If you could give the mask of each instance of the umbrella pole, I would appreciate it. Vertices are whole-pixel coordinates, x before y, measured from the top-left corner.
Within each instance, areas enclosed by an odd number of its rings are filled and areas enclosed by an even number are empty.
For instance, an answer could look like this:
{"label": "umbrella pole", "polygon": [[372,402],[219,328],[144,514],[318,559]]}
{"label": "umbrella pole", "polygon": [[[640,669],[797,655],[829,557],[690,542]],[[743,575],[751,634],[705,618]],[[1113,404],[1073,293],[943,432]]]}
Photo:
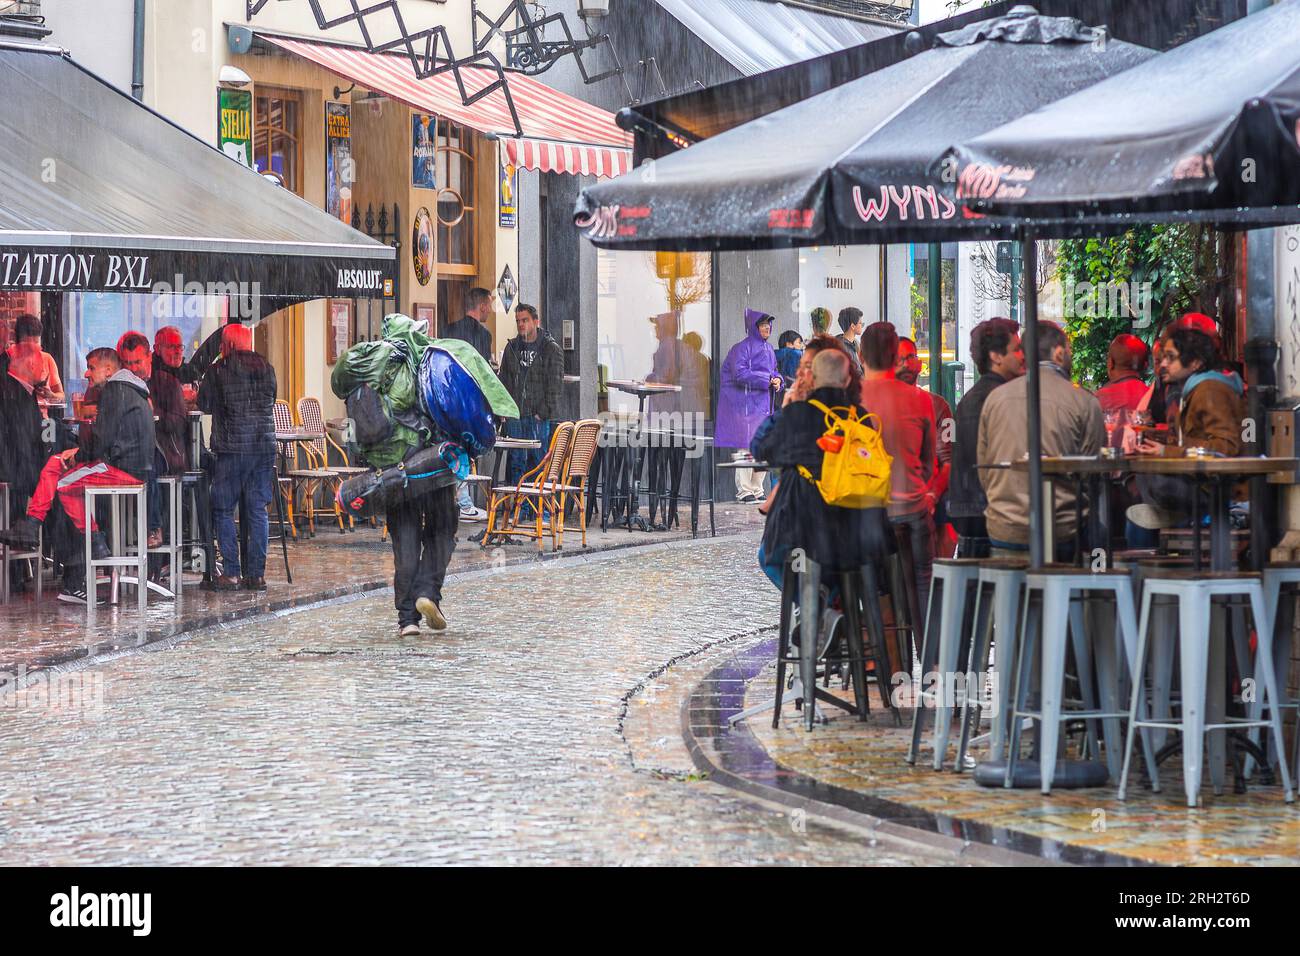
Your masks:
{"label": "umbrella pole", "polygon": [[941,273],[942,261],[942,246],[938,243],[930,243],[927,250],[929,259],[927,290],[929,325],[929,377],[930,391],[934,394],[942,394],[942,277]]}
{"label": "umbrella pole", "polygon": [[1040,367],[1038,359],[1037,249],[1033,233],[1026,232],[1022,238],[1022,262],[1024,331],[1022,338],[1027,370],[1027,411],[1029,486],[1029,560],[1031,569],[1041,568],[1044,563],[1043,522],[1043,503],[1040,380]]}

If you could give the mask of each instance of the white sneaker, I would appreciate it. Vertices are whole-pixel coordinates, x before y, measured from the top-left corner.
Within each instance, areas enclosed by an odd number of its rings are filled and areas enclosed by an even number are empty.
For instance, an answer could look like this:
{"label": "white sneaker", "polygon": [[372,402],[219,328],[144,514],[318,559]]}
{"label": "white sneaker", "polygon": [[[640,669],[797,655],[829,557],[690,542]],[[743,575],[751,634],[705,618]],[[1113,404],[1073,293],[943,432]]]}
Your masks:
{"label": "white sneaker", "polygon": [[400,630],[400,637],[405,638],[414,637],[418,637],[420,633],[420,629],[418,624],[409,624],[404,626]]}
{"label": "white sneaker", "polygon": [[487,517],[487,513],[482,509],[476,507],[472,507],[467,509],[463,508],[460,511],[460,519],[463,521],[474,522],[485,521]]}

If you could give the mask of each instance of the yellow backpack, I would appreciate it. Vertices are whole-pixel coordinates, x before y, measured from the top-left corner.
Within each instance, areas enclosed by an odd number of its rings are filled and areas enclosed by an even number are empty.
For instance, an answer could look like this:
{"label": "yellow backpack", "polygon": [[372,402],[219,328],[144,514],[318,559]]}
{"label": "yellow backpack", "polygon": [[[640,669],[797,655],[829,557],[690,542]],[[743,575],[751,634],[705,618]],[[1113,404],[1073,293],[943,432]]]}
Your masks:
{"label": "yellow backpack", "polygon": [[[827,429],[818,442],[824,453],[820,481],[815,481],[807,468],[800,466],[799,472],[816,485],[824,501],[833,506],[858,509],[886,506],[889,501],[892,458],[885,449],[879,428],[880,419],[872,414],[859,415],[852,407],[830,407],[811,399],[810,403],[826,415]],[[877,428],[870,428],[866,422],[876,420]]]}

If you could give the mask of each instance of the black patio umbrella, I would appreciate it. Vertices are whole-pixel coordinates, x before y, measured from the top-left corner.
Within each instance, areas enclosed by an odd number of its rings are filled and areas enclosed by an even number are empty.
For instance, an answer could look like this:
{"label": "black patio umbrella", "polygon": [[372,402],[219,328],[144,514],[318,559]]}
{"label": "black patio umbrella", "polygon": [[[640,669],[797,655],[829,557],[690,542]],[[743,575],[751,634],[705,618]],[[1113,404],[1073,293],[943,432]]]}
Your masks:
{"label": "black patio umbrella", "polygon": [[584,189],[577,203],[574,222],[599,246],[618,249],[716,250],[834,244],[977,240],[1014,235],[1014,224],[964,212],[943,190],[945,170],[930,171],[932,162],[947,147],[1144,62],[1156,54],[1147,49],[1107,38],[1105,31],[1069,18],[1038,16],[1031,7],[1017,7],[1010,15],[938,36],[929,50],[723,133],[617,179]]}
{"label": "black patio umbrella", "polygon": [[1115,213],[1144,221],[1190,219],[1252,225],[1294,223],[1300,201],[1300,0],[1286,1],[1223,27],[1082,91],[1045,105],[977,136],[960,139],[933,169],[958,169],[956,196],[966,208],[1034,219]]}
{"label": "black patio umbrella", "polygon": [[[1129,71],[963,142],[935,162],[934,169],[958,169],[949,193],[963,208],[1022,219],[1027,272],[1032,275],[1033,237],[1061,234],[1043,225],[1049,220],[1107,218],[1112,222],[1201,221],[1244,227],[1300,223],[1300,0],[1286,0],[1142,63]],[[1042,561],[1040,430],[1037,363],[1029,362],[1031,561],[1036,565]],[[1036,352],[1036,300],[1026,297],[1026,353]]]}

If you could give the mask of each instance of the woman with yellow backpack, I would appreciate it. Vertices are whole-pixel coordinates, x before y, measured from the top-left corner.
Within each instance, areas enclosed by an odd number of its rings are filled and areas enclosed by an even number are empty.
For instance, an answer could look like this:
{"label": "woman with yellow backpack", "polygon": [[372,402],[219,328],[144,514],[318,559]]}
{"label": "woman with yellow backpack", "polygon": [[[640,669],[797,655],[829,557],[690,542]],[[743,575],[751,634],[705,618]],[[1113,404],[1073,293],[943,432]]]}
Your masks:
{"label": "woman with yellow backpack", "polygon": [[777,587],[781,586],[785,564],[791,551],[798,548],[828,574],[855,570],[893,554],[897,547],[884,508],[888,498],[890,461],[879,438],[878,425],[860,405],[860,376],[845,347],[830,335],[819,335],[808,342],[795,384],[788,390],[784,407],[758,429],[751,449],[756,458],[782,470],[779,486],[774,492],[760,551],[760,564]]}

